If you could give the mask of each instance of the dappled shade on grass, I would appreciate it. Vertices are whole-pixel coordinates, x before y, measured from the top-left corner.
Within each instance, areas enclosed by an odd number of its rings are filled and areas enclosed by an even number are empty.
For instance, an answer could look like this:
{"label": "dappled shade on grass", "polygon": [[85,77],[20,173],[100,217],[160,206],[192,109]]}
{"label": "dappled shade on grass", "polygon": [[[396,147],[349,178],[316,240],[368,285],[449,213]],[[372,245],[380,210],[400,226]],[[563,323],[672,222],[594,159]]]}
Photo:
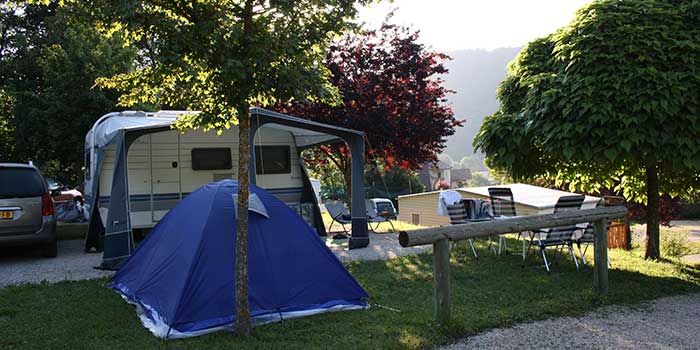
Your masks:
{"label": "dappled shade on grass", "polygon": [[[141,326],[132,307],[124,303],[117,294],[104,288],[105,280],[98,280],[42,285],[12,287],[0,290],[0,329],[4,329],[0,342],[1,349],[73,348],[206,349],[290,349],[295,348],[316,349],[339,348],[367,349],[388,348],[426,348],[436,344],[441,344],[491,328],[508,326],[518,322],[564,315],[578,315],[604,304],[635,303],[664,296],[700,291],[700,270],[664,262],[646,261],[640,258],[640,250],[629,252],[611,250],[610,293],[605,297],[596,296],[592,290],[592,270],[589,266],[578,273],[569,258],[563,256],[548,275],[538,264],[542,262],[531,257],[530,264],[523,270],[518,254],[496,257],[486,251],[486,241],[477,245],[481,260],[472,259],[461,242],[452,254],[451,267],[453,306],[453,323],[441,328],[434,326],[432,260],[431,254],[406,257],[388,261],[357,262],[347,264],[352,274],[371,296],[370,304],[376,305],[368,310],[327,314],[257,327],[249,337],[236,336],[223,332],[185,340],[159,340]],[[510,240],[508,246],[517,247],[514,241]],[[396,312],[374,304],[400,310]]]}

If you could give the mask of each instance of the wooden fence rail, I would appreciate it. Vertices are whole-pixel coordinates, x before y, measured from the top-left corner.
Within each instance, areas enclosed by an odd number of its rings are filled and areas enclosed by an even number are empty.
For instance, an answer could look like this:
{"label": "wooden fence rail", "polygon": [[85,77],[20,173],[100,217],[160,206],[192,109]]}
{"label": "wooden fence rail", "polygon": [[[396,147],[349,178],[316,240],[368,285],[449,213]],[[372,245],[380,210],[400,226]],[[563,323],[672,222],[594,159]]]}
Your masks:
{"label": "wooden fence rail", "polygon": [[456,225],[428,228],[410,231],[403,231],[399,233],[399,242],[402,247],[408,247],[433,244],[435,296],[435,312],[438,323],[445,324],[450,319],[450,281],[449,264],[450,250],[449,241],[457,241],[506,233],[530,231],[546,228],[593,222],[595,239],[594,248],[594,276],[593,287],[596,292],[604,295],[608,291],[607,236],[605,231],[606,223],[626,215],[627,209],[621,206],[610,206],[583,210],[562,212],[551,214],[517,217]]}

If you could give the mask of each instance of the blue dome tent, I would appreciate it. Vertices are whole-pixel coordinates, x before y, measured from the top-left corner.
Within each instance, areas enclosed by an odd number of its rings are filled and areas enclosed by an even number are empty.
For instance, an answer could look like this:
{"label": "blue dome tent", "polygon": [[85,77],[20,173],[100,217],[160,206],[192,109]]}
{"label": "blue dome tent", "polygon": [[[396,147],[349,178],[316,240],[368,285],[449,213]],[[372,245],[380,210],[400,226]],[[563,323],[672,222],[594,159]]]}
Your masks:
{"label": "blue dome tent", "polygon": [[[132,256],[121,264],[108,287],[120,293],[127,301],[135,305],[142,323],[157,337],[176,338],[194,336],[230,327],[235,321],[235,236],[236,232],[235,201],[237,182],[229,179],[203,186],[183,200],[164,217],[138,247]],[[367,308],[367,294],[307,224],[285,204],[259,187],[252,185],[249,218],[249,295],[251,318],[254,325],[326,312]]]}

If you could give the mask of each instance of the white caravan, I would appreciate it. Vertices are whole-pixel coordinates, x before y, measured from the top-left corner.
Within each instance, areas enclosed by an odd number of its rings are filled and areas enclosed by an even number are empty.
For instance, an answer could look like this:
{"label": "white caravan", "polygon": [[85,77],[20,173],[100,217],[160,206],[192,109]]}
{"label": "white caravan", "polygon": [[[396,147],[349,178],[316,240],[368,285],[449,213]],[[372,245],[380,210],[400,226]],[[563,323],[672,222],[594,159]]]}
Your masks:
{"label": "white caravan", "polygon": [[[103,268],[113,268],[134,250],[132,228],[151,228],[184,197],[204,184],[228,178],[237,179],[238,129],[235,125],[223,132],[192,130],[182,133],[172,129],[172,125],[180,114],[196,112],[174,111],[163,111],[152,113],[137,111],[108,113],[96,122],[86,136],[84,185],[87,217],[90,221],[86,242],[86,249],[99,248],[99,234],[104,233],[104,247]],[[250,111],[251,133],[251,164],[249,170],[251,182],[265,189],[289,205],[323,236],[325,231],[311,181],[300,158],[300,153],[304,148],[335,142],[347,142],[352,155],[353,221],[353,235],[350,241],[350,248],[365,247],[368,243],[362,176],[364,164],[364,133],[315,122],[254,107]]]}
{"label": "white caravan", "polygon": [[[163,131],[141,136],[131,145],[127,158],[128,170],[128,183],[130,198],[130,216],[132,228],[151,228],[181,199],[204,184],[228,178],[237,179],[238,147],[238,128],[234,126],[218,135],[215,131],[205,132],[193,130],[183,134],[175,130]],[[304,188],[301,169],[292,132],[271,127],[262,127],[257,134],[255,140],[257,168],[256,181],[258,185],[272,193],[287,203],[299,203]],[[91,196],[91,181],[99,181],[100,196],[99,201],[100,216],[104,221],[107,217],[107,208],[110,198],[115,159],[115,144],[106,147],[102,168],[99,179],[90,178],[88,171],[85,180],[86,196]],[[86,150],[91,150],[90,144],[86,143]]]}

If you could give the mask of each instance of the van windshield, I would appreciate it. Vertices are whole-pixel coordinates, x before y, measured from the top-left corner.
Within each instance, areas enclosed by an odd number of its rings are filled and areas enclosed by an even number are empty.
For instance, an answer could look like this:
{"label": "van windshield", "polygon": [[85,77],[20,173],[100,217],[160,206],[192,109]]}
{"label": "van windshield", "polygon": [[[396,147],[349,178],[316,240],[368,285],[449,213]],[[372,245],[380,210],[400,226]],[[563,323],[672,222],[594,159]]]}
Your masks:
{"label": "van windshield", "polygon": [[0,198],[38,197],[45,193],[44,182],[41,176],[36,170],[29,168],[24,168],[6,167],[0,166]]}

